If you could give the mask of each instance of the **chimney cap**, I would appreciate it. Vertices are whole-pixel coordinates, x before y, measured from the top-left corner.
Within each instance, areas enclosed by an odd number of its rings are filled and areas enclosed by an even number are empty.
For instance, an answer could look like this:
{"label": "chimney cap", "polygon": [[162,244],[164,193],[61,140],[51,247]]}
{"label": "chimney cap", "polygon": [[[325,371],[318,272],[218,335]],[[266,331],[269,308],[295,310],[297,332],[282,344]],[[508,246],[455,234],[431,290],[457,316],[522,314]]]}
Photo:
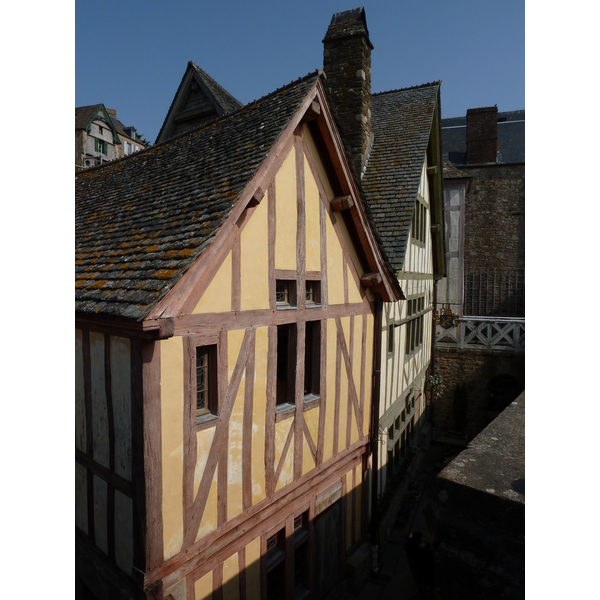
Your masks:
{"label": "chimney cap", "polygon": [[370,48],[374,49],[370,39],[366,21],[365,8],[361,6],[356,8],[333,14],[330,24],[324,39],[323,43],[343,40],[350,37],[359,36],[364,36]]}

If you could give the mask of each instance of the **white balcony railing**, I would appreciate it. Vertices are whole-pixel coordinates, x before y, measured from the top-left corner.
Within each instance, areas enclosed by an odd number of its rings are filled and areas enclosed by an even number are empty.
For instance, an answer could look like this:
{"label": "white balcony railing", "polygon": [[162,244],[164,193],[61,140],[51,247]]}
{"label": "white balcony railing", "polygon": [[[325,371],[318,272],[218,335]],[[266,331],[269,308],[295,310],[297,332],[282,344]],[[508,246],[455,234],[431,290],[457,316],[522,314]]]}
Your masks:
{"label": "white balcony railing", "polygon": [[436,346],[443,347],[474,348],[513,351],[525,351],[525,319],[516,317],[495,317],[463,316],[457,326],[445,329],[439,325],[436,328]]}

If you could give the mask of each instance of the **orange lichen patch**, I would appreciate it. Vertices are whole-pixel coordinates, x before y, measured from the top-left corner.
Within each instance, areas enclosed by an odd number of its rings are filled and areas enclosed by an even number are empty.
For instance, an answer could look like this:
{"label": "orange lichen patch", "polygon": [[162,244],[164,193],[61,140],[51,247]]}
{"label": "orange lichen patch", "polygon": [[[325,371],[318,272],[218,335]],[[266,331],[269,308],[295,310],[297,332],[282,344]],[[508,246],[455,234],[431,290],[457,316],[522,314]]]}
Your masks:
{"label": "orange lichen patch", "polygon": [[93,289],[102,289],[106,285],[108,284],[108,280],[104,280],[99,280],[94,282],[91,287]]}
{"label": "orange lichen patch", "polygon": [[160,279],[164,279],[165,280],[170,278],[174,276],[178,271],[174,269],[162,269],[157,271],[152,274],[152,278]]}
{"label": "orange lichen patch", "polygon": [[160,246],[156,244],[148,246],[145,249],[147,253],[155,252],[155,251],[159,249]]}

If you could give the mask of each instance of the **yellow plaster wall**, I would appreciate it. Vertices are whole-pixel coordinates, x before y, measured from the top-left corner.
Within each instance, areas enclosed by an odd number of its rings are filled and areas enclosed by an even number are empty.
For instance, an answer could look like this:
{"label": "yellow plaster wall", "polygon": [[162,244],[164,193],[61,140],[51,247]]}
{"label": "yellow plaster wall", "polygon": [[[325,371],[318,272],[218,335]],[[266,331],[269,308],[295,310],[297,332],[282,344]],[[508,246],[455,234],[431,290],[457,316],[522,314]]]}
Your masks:
{"label": "yellow plaster wall", "polygon": [[320,247],[321,243],[320,236],[320,201],[318,188],[306,157],[304,157],[305,191],[306,238],[306,271],[321,271]]}
{"label": "yellow plaster wall", "polygon": [[359,286],[357,286],[356,281],[352,273],[351,266],[347,265],[348,291],[348,298],[350,303],[358,303],[362,302],[362,299]]}
{"label": "yellow plaster wall", "polygon": [[200,539],[209,533],[215,530],[217,526],[217,508],[218,496],[217,491],[218,469],[215,469],[204,511],[202,517],[196,538],[196,541]]}
{"label": "yellow plaster wall", "polygon": [[365,392],[364,395],[363,418],[363,432],[368,434],[370,422],[369,419],[372,398],[371,397],[371,382],[373,362],[373,345],[374,323],[374,316],[369,314],[365,317],[367,320],[367,331],[365,353],[366,351],[365,364],[365,370],[363,382]]}
{"label": "yellow plaster wall", "polygon": [[82,340],[82,331],[76,328],[75,335],[75,425],[76,447],[80,451],[85,452],[87,439],[86,435],[85,412],[85,397],[84,386],[83,363]]}
{"label": "yellow plaster wall", "polygon": [[320,181],[321,181],[327,195],[327,198],[330,202],[334,196],[333,191],[330,185],[324,168],[312,136],[306,124],[303,124],[303,133],[317,170]]}
{"label": "yellow plaster wall", "polygon": [[262,327],[256,329],[255,344],[255,373],[253,407],[252,442],[252,503],[255,504],[266,497],[265,488],[265,470],[264,459],[265,437],[266,395],[267,362],[268,344],[268,327]]}
{"label": "yellow plaster wall", "polygon": [[327,352],[326,395],[325,430],[323,460],[324,462],[331,458],[333,454],[334,409],[335,400],[336,355],[337,333],[337,327],[334,319],[329,319],[326,321],[327,333]]}
{"label": "yellow plaster wall", "polygon": [[223,566],[223,600],[239,600],[239,558],[237,552],[224,561]]}
{"label": "yellow plaster wall", "polygon": [[[316,449],[318,445],[318,426],[319,412],[320,408],[316,408],[304,413],[304,419]],[[308,443],[306,440],[303,444],[303,452],[302,475],[315,468],[316,464]]]}
{"label": "yellow plaster wall", "polygon": [[343,267],[343,253],[332,223],[328,217],[326,223],[327,249],[327,256],[328,300],[329,304],[344,304],[344,290]]}
{"label": "yellow plaster wall", "polygon": [[[244,370],[233,407],[229,424],[228,459],[227,476],[228,480],[227,495],[227,518],[231,519],[242,512],[242,439],[245,381],[247,374]],[[237,362],[241,346],[244,338],[245,330],[235,330],[228,333],[228,355],[229,381]]]}
{"label": "yellow plaster wall", "polygon": [[232,271],[232,259],[231,252],[229,252],[210,283],[192,312],[193,314],[223,312],[231,312],[231,293]]}
{"label": "yellow plaster wall", "polygon": [[195,581],[194,586],[195,596],[195,600],[212,600],[213,576],[212,571],[206,574],[202,577]]}
{"label": "yellow plaster wall", "polygon": [[200,483],[208,458],[209,451],[213,441],[216,430],[214,426],[210,428],[197,432],[197,456],[194,475],[194,498],[196,496]]}
{"label": "yellow plaster wall", "polygon": [[183,472],[183,406],[184,402],[183,379],[183,341],[180,336],[161,341],[161,431],[162,453],[162,502],[164,555],[166,560],[180,551],[183,538],[182,490]]}
{"label": "yellow plaster wall", "polygon": [[[275,469],[278,466],[285,444],[288,434],[294,422],[293,417],[276,423],[275,432]],[[291,438],[291,442],[287,451],[278,481],[276,485],[276,491],[293,481],[293,466],[294,444],[294,434],[292,433]]]}
{"label": "yellow plaster wall", "polygon": [[296,258],[297,246],[296,242],[297,230],[297,200],[295,151],[293,147],[276,175],[276,225],[275,248],[275,269],[281,269],[296,270]]}
{"label": "yellow plaster wall", "polygon": [[258,537],[246,545],[245,557],[246,565],[246,599],[261,598],[260,591],[260,538]]}
{"label": "yellow plaster wall", "polygon": [[267,194],[256,208],[241,234],[241,310],[264,309],[269,309],[268,258],[268,194]]}

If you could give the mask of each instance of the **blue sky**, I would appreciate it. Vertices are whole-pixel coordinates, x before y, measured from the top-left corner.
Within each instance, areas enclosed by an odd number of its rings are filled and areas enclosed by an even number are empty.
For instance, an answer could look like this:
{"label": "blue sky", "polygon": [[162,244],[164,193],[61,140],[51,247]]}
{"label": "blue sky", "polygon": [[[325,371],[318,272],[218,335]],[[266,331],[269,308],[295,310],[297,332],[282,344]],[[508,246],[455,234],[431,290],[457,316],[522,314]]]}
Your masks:
{"label": "blue sky", "polygon": [[[102,2],[75,0],[75,106],[101,103],[117,110],[118,118],[126,125],[134,125],[150,142],[155,140],[189,60],[195,62],[241,102],[246,103],[322,66],[322,41],[333,13],[361,5],[347,0],[269,0],[258,2],[235,0],[208,1],[106,0]],[[482,0],[431,1],[363,0],[372,44],[372,91],[377,92],[442,80],[442,117],[463,116],[468,108],[498,104],[499,111],[525,108],[525,0],[486,1]]]}

